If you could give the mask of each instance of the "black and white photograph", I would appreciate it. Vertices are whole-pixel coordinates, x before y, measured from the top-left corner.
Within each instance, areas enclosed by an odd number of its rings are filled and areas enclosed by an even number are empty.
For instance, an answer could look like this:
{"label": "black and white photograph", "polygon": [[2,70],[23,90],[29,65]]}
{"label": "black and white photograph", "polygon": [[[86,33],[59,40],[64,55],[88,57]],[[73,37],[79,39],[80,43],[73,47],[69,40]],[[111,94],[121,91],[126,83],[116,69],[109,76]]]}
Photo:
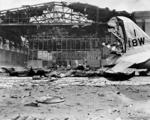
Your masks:
{"label": "black and white photograph", "polygon": [[0,120],[150,120],[150,6],[150,0],[63,0],[65,1],[57,0],[0,0]]}

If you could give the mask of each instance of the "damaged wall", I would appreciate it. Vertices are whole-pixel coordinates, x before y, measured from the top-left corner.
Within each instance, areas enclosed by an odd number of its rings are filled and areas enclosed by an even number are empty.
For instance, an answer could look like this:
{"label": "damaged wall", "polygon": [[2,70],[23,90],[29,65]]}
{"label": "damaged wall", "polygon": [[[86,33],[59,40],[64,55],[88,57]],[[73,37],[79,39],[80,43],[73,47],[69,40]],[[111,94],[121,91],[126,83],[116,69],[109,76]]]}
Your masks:
{"label": "damaged wall", "polygon": [[25,66],[27,61],[27,55],[26,55],[22,53],[15,52],[2,49],[0,49],[0,66]]}

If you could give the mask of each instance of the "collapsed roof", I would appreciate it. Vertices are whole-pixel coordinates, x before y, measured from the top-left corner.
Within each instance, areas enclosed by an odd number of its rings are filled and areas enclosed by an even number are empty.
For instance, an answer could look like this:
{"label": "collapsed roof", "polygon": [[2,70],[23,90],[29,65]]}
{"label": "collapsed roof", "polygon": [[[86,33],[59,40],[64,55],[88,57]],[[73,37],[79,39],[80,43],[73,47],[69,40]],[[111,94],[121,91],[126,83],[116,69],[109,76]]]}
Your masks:
{"label": "collapsed roof", "polygon": [[[12,23],[19,24],[21,23],[26,24],[26,25],[30,23],[30,17],[35,18],[36,21],[38,21],[37,17],[41,18],[42,14],[46,19],[44,11],[45,12],[47,10],[49,11],[46,13],[51,13],[54,8],[55,4],[57,7],[58,3],[54,4],[56,2],[48,2],[50,3],[46,3],[37,5],[28,6],[24,6],[20,8],[8,10],[0,11],[0,20],[4,21],[1,23],[0,24],[4,24],[3,23],[10,25],[6,27],[5,26],[1,26],[0,31],[0,35],[5,38],[14,41],[19,41],[20,37],[20,35],[26,34],[28,33],[33,34],[33,31],[37,31],[35,30],[36,28],[34,27],[29,27],[25,26],[15,27],[10,28],[11,26],[12,25],[8,23]],[[67,4],[65,2],[61,2],[59,5],[59,6],[61,5],[67,7],[73,11],[74,12],[80,13],[85,16],[88,20],[92,20],[95,24],[95,22],[105,23],[111,18],[115,16],[125,16],[134,20],[134,18],[133,14],[131,14],[125,11],[119,11],[111,10],[108,8],[99,8],[99,7],[88,4],[80,3],[79,2],[75,3]],[[65,13],[66,14],[68,15],[68,13],[63,12],[65,11],[60,11],[60,13],[62,13],[60,17],[63,17]],[[57,24],[61,25],[62,24],[63,24],[61,20],[59,24],[57,20]],[[99,33],[101,31],[104,31],[102,26],[100,31],[99,29]],[[51,20],[55,19],[59,19],[56,17],[57,18],[52,18],[50,17]],[[57,13],[58,13],[59,10],[53,11]],[[48,21],[48,25],[52,23]],[[9,33],[13,33],[12,34],[8,36]],[[79,15],[77,18],[82,16]],[[70,15],[74,15],[71,13],[70,13]],[[78,24],[80,22],[79,20]],[[38,25],[38,23],[35,24]],[[42,24],[41,22],[40,26]],[[47,28],[45,27],[44,27],[45,29]],[[69,17],[72,18],[71,16]],[[42,20],[43,22],[43,19]],[[54,21],[55,23],[55,20]]]}
{"label": "collapsed roof", "polygon": [[88,19],[98,22],[106,22],[111,18],[115,16],[124,16],[129,18],[133,20],[134,20],[134,18],[133,14],[131,14],[125,11],[121,11],[111,10],[108,8],[99,8],[99,7],[88,4],[81,3],[77,2],[78,3],[72,3],[67,6],[72,9],[76,12],[79,12],[83,14],[86,14]]}

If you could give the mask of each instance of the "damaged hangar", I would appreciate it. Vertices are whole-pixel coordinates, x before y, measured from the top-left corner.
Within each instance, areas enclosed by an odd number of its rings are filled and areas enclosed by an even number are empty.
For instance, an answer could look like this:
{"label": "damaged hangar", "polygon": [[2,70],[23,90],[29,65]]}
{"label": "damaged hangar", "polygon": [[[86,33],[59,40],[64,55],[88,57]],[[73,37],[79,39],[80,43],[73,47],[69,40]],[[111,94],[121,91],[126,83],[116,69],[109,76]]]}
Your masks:
{"label": "damaged hangar", "polygon": [[[135,21],[135,17],[134,14],[130,14],[125,11],[120,11],[110,10],[107,8],[100,8],[92,5],[80,3],[51,2],[48,3],[46,3],[29,6],[29,5],[21,6],[23,7],[13,9],[0,11],[0,50],[1,48],[0,57],[0,64],[3,65],[33,66],[40,67],[45,67],[43,66],[51,67],[55,65],[59,65],[68,66],[66,65],[76,66],[80,64],[85,64],[92,67],[101,67],[105,62],[106,57],[112,52],[113,46],[118,47],[122,53],[123,49],[121,43],[115,43],[116,39],[119,39],[119,35],[108,32],[108,27],[107,23],[109,19],[115,16],[124,16],[129,18]],[[103,45],[108,46],[103,48]]]}

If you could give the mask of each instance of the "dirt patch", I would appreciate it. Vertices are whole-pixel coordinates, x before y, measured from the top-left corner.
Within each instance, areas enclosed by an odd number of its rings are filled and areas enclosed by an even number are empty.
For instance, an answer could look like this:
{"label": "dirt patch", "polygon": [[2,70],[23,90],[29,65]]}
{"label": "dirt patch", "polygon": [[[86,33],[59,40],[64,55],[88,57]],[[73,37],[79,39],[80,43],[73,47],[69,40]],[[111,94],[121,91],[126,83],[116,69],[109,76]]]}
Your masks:
{"label": "dirt patch", "polygon": [[[32,80],[15,82],[13,86],[9,88],[0,88],[0,115],[1,113],[0,119],[6,120],[10,120],[18,115],[23,116],[27,116],[40,118],[48,120],[56,119],[61,120],[92,120],[133,120],[150,119],[150,107],[149,109],[150,103],[150,89],[149,85],[139,85],[141,86],[133,85],[112,85],[94,86],[93,83],[89,85],[91,82],[88,83],[88,85],[84,85],[81,83],[89,81],[87,78],[80,79],[82,78],[72,78],[72,84],[65,82],[66,85],[54,84],[55,83],[48,80],[44,80],[34,81]],[[52,98],[57,96],[57,101],[63,96],[63,102],[54,102],[49,104],[38,103],[38,106],[35,105],[37,98],[41,98],[44,96],[50,96]],[[89,80],[93,82],[97,78],[94,78]],[[31,103],[33,105],[25,105]],[[100,81],[99,77],[97,81]],[[63,81],[61,81],[61,79],[59,83]],[[66,80],[67,82],[67,77]]]}

